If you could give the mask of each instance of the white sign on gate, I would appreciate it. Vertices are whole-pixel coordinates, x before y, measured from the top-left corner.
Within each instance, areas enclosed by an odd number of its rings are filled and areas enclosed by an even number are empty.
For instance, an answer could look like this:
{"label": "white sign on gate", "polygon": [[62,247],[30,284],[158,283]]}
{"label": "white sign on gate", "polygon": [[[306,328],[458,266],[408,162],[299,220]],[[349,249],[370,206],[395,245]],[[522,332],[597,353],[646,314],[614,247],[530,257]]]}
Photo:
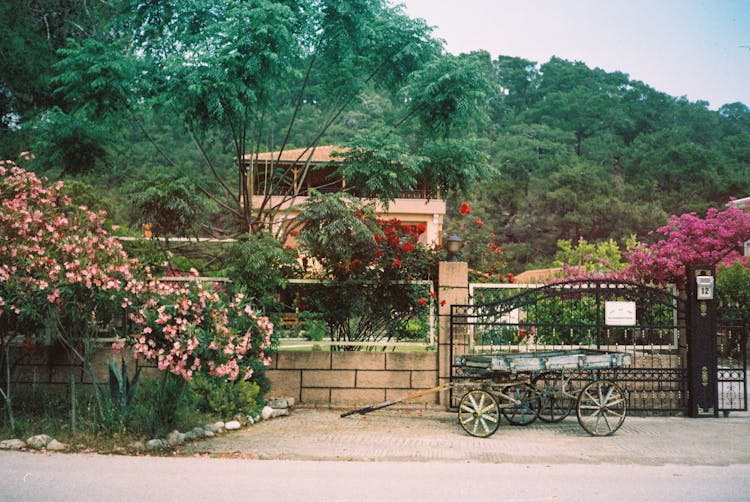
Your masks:
{"label": "white sign on gate", "polygon": [[605,301],[605,324],[611,326],[634,326],[636,323],[636,302],[626,301]]}

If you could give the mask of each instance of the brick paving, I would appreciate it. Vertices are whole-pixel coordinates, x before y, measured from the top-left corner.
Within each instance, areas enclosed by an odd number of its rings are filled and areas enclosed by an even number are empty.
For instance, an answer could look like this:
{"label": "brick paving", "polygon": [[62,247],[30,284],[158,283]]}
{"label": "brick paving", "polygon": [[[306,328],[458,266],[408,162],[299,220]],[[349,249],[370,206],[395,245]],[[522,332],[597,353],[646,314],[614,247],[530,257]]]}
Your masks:
{"label": "brick paving", "polygon": [[526,427],[510,426],[504,419],[495,435],[485,439],[468,436],[458,425],[456,413],[431,408],[385,409],[362,416],[338,417],[343,410],[295,408],[290,416],[263,422],[248,428],[191,444],[186,453],[207,453],[219,455],[241,455],[249,458],[330,461],[404,461],[419,462],[440,461],[539,464],[592,464],[605,463],[651,465],[673,464],[718,466],[736,464],[750,464],[750,413],[732,413],[729,417],[692,419],[680,417],[648,417],[628,416],[620,429],[611,437],[590,437],[578,424],[574,416],[558,424],[548,424],[538,421]]}

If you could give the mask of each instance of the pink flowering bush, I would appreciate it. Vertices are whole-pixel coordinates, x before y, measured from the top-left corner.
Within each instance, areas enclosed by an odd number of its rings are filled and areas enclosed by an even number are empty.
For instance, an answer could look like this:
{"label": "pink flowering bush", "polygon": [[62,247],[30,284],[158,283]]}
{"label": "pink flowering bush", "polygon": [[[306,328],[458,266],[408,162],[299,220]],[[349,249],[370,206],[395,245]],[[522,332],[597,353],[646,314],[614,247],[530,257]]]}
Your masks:
{"label": "pink flowering bush", "polygon": [[[105,215],[74,204],[64,193],[62,183],[49,184],[10,161],[0,161],[0,366],[4,385],[0,391],[12,425],[10,354],[12,337],[23,336],[29,345],[60,342],[72,360],[78,360],[96,384],[90,361],[102,326],[122,307],[129,309],[134,333],[122,333],[139,358],[154,361],[165,374],[189,380],[197,371],[224,381],[255,379],[269,361],[267,354],[274,328],[267,318],[256,315],[241,293],[227,300],[224,293],[197,283],[161,283],[151,278],[147,267],[129,258],[118,241],[105,230]],[[125,350],[125,344],[120,340],[113,345],[115,351]],[[100,412],[104,416],[103,404],[95,392]]]}
{"label": "pink flowering bush", "polygon": [[125,284],[133,277],[132,268],[135,263],[128,258],[117,240],[108,235],[104,227],[104,214],[91,211],[86,206],[76,206],[63,192],[62,182],[51,185],[10,161],[0,161],[0,367],[4,367],[5,388],[0,390],[13,427],[11,400],[10,358],[11,338],[22,335],[29,344],[58,342],[64,347],[71,360],[78,360],[93,378],[90,366],[91,345],[98,333],[97,323],[103,312],[109,311],[123,292]]}
{"label": "pink flowering bush", "polygon": [[11,330],[33,335],[37,333],[40,324],[54,320],[60,331],[73,336],[81,335],[96,318],[98,309],[108,302],[113,301],[132,277],[133,261],[128,258],[118,241],[107,233],[103,226],[105,214],[92,212],[84,206],[76,206],[62,191],[62,181],[48,187],[33,173],[24,170],[11,161],[0,161],[0,326],[0,334],[7,335]]}
{"label": "pink flowering bush", "polygon": [[151,281],[135,281],[128,285],[128,290],[134,294],[134,299],[126,298],[123,307],[132,307],[133,300],[139,302],[129,316],[134,326],[132,341],[136,357],[155,362],[160,370],[167,371],[189,381],[197,372],[232,381],[239,379],[248,380],[259,370],[271,362],[266,352],[272,345],[273,325],[267,317],[257,315],[242,293],[237,293],[230,299],[226,299],[224,293],[215,291],[213,287],[197,282],[181,283]]}
{"label": "pink flowering bush", "polygon": [[633,280],[658,283],[673,283],[684,285],[686,278],[686,266],[694,264],[721,264],[728,265],[739,260],[746,266],[747,260],[742,254],[742,243],[750,238],[750,215],[736,208],[731,207],[722,211],[714,208],[708,210],[705,218],[701,218],[693,213],[670,217],[669,223],[655,231],[663,237],[650,246],[640,244],[630,249],[626,256],[629,264],[623,272],[624,276]]}

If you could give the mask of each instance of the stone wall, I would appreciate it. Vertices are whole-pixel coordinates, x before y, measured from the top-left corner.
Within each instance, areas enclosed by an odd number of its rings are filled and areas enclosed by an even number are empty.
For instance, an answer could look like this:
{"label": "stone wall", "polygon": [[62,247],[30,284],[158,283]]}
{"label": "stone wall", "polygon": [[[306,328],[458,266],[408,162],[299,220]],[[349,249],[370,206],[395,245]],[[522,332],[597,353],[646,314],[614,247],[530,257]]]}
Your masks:
{"label": "stone wall", "polygon": [[[282,351],[277,354],[267,372],[272,384],[272,394],[294,397],[301,404],[322,405],[364,405],[402,398],[411,393],[427,389],[438,385],[438,357],[436,352],[325,352],[321,351],[303,352]],[[428,404],[437,404],[437,394],[428,394],[409,402]]]}

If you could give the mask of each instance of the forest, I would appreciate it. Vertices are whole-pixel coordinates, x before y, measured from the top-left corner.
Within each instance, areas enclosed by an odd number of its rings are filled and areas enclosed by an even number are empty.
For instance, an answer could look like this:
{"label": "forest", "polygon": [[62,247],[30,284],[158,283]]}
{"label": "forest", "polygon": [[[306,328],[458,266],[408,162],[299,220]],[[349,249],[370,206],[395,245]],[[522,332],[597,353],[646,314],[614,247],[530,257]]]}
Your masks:
{"label": "forest", "polygon": [[[723,207],[732,198],[750,197],[750,108],[739,101],[712,110],[707,103],[668,95],[621,72],[610,72],[557,58],[539,62],[478,51],[456,56],[447,53],[423,20],[408,18],[400,6],[381,0],[176,0],[154,1],[14,0],[0,5],[7,32],[0,42],[0,158],[16,160],[22,152],[31,152],[23,166],[52,180],[64,180],[71,195],[89,207],[107,210],[109,223],[137,236],[145,225],[157,236],[232,236],[263,231],[277,207],[250,208],[245,160],[260,152],[334,144],[349,147],[339,169],[352,193],[387,201],[408,190],[427,185],[431,196],[446,196],[449,208],[445,232],[488,241],[502,251],[504,273],[552,264],[560,242],[644,241],[673,215]],[[269,182],[282,185],[290,173],[274,170]]]}

